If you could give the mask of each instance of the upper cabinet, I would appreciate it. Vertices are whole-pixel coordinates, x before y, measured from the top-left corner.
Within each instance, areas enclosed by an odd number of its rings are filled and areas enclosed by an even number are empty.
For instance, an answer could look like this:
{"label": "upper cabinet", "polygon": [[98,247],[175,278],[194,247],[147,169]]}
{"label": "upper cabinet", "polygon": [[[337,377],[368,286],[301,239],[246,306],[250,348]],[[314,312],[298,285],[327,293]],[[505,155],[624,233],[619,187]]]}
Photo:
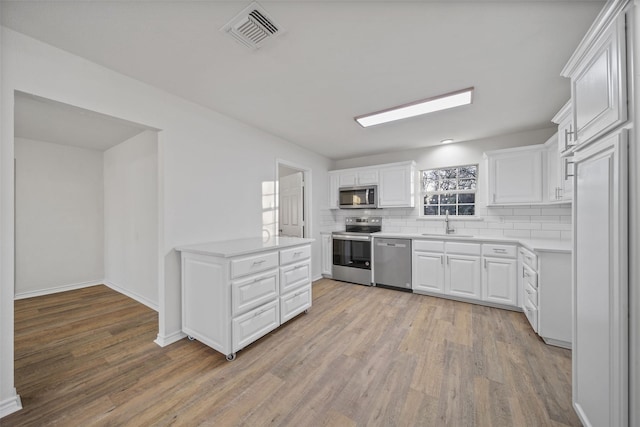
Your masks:
{"label": "upper cabinet", "polygon": [[575,143],[577,145],[587,144],[627,120],[626,72],[625,13],[620,13],[615,19],[611,20],[603,30],[593,42],[592,48],[585,50],[583,55],[574,55],[563,71],[563,76],[571,78],[571,97]]}
{"label": "upper cabinet", "polygon": [[558,146],[560,137],[555,134],[544,144],[546,148],[547,182],[547,191],[546,198],[550,203],[559,202],[570,202],[572,199],[572,189],[573,187],[569,169],[572,165],[571,158],[561,156]]}
{"label": "upper cabinet", "polygon": [[358,170],[350,170],[339,174],[339,187],[343,187],[365,185],[374,185],[378,184],[378,170],[369,168],[366,168]]}
{"label": "upper cabinet", "polygon": [[393,207],[415,207],[414,181],[415,171],[415,162],[406,163],[388,166],[380,167],[379,172],[379,183],[378,187],[379,195],[379,199],[378,203],[380,208]]}
{"label": "upper cabinet", "polygon": [[523,204],[534,204],[543,202],[543,155],[546,151],[543,144],[523,147],[485,152],[485,157],[487,161],[488,181],[488,205]]}
{"label": "upper cabinet", "polygon": [[330,209],[339,209],[339,188],[363,185],[378,185],[378,204],[380,208],[403,207],[415,207],[415,162],[410,161],[366,167],[329,171],[329,195],[328,204]]}

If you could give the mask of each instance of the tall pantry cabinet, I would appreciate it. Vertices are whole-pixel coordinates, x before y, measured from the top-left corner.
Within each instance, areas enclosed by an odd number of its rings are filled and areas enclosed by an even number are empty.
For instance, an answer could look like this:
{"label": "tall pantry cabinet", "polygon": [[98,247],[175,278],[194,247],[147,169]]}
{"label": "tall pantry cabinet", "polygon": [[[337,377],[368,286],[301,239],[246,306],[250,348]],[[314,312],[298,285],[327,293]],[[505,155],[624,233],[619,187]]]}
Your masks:
{"label": "tall pantry cabinet", "polygon": [[571,128],[573,145],[564,155],[572,156],[574,177],[573,226],[573,349],[572,362],[573,406],[584,425],[618,427],[636,425],[640,422],[632,412],[637,405],[632,405],[637,385],[630,378],[630,363],[637,354],[629,351],[630,334],[638,331],[629,327],[629,258],[629,186],[628,163],[629,143],[635,144],[633,108],[628,108],[627,100],[633,100],[632,67],[633,60],[634,8],[633,1],[614,1],[607,3],[563,70],[562,75],[571,79]]}

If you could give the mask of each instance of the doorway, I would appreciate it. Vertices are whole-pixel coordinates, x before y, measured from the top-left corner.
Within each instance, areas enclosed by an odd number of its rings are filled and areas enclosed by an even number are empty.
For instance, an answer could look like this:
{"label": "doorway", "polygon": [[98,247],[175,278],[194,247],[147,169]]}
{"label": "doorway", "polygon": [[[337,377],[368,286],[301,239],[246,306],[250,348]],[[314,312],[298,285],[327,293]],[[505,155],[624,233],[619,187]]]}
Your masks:
{"label": "doorway", "polygon": [[307,237],[311,235],[309,228],[310,222],[310,211],[309,206],[311,173],[310,169],[295,164],[284,160],[278,159],[276,163],[277,182],[275,198],[278,209],[277,220],[277,225],[278,235],[284,237]]}

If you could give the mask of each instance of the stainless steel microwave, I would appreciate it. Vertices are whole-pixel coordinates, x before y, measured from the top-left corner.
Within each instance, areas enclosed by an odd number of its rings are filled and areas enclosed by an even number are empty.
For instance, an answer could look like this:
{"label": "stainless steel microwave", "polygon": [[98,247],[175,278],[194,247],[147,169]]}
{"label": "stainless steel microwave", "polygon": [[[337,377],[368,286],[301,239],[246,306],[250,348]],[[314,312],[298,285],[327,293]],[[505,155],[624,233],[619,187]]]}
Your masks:
{"label": "stainless steel microwave", "polygon": [[339,207],[342,209],[366,209],[377,208],[378,202],[378,195],[377,186],[373,185],[368,186],[342,187],[339,188]]}

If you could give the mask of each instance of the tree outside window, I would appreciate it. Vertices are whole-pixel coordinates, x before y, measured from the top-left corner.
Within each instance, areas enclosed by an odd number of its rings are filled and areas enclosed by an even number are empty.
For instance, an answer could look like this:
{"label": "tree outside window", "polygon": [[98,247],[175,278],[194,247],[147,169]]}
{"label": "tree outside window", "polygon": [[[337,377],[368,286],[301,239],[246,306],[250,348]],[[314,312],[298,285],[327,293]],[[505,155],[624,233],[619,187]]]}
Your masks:
{"label": "tree outside window", "polygon": [[453,216],[475,216],[475,198],[476,194],[478,165],[466,165],[426,170],[421,171],[422,205],[422,216],[444,216],[447,212]]}

